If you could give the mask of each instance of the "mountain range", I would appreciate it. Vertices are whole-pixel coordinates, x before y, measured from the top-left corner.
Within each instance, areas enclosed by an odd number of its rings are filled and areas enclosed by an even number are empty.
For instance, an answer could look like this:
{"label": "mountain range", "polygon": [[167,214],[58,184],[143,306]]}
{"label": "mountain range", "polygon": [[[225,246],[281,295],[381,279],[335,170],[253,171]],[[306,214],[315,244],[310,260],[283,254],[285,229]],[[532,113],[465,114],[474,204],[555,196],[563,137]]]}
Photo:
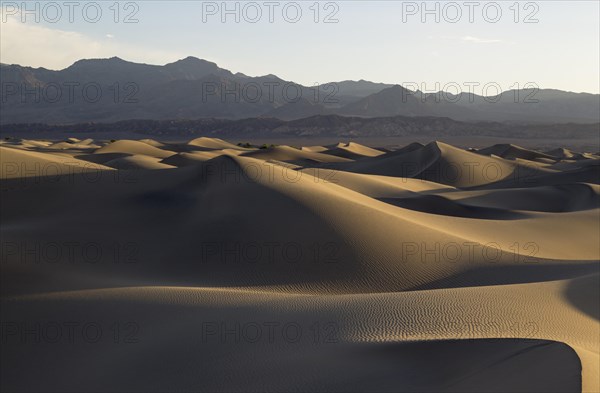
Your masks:
{"label": "mountain range", "polygon": [[316,86],[306,86],[282,79],[272,74],[254,77],[220,68],[215,63],[192,57],[161,66],[135,63],[115,57],[108,59],[91,59],[78,61],[69,67],[58,71],[14,65],[0,64],[2,91],[1,124],[45,123],[50,124],[73,124],[87,122],[113,122],[136,119],[160,120],[179,119],[190,120],[208,118],[236,120],[255,117],[274,118],[288,121],[319,115],[334,115],[369,118],[403,116],[412,117],[444,117],[459,121],[482,121],[528,123],[600,123],[600,95],[547,89],[527,89],[506,91],[496,97],[485,97],[469,93],[454,95],[448,92],[428,93],[409,90],[402,86],[370,82],[365,80],[333,82]]}

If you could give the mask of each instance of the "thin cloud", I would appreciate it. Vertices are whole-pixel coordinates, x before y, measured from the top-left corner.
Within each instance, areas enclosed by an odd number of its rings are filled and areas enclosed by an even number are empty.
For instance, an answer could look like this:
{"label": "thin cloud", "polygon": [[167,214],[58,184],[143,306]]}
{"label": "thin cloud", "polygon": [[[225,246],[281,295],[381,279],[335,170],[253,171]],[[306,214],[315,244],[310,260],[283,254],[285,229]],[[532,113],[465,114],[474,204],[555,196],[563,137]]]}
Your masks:
{"label": "thin cloud", "polygon": [[91,37],[81,33],[50,28],[36,24],[22,23],[17,15],[6,16],[6,22],[2,22],[2,37],[0,41],[1,63],[17,64],[35,67],[43,67],[53,69],[62,69],[69,66],[78,60],[88,58],[106,58],[117,56],[132,61],[148,62],[154,64],[162,64],[187,56],[184,54],[167,51],[154,50],[149,48],[130,45],[114,39],[112,34],[105,34],[106,39]]}
{"label": "thin cloud", "polygon": [[505,41],[498,39],[486,39],[477,37],[469,36],[460,37],[462,41],[485,44],[490,43],[500,43]]}

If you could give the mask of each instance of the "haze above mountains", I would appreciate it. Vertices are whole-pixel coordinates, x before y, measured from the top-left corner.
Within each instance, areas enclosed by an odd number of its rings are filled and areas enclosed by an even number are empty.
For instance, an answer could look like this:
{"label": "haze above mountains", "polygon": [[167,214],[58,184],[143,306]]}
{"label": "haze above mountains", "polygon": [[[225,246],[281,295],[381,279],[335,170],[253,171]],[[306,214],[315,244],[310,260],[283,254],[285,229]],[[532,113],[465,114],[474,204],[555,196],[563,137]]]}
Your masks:
{"label": "haze above mountains", "polygon": [[162,66],[133,63],[114,57],[109,59],[81,60],[61,71],[2,64],[0,70],[2,85],[2,124],[25,123],[69,124],[87,122],[111,122],[134,119],[158,120],[216,118],[233,120],[256,117],[269,117],[292,120],[318,115],[336,115],[372,118],[376,117],[409,116],[447,117],[459,121],[480,121],[535,123],[600,123],[600,95],[547,89],[527,89],[506,91],[496,97],[485,97],[468,93],[424,93],[407,89],[401,86],[365,81],[351,81],[335,82],[314,87],[307,87],[270,75],[252,77],[220,68],[215,63],[191,57]]}

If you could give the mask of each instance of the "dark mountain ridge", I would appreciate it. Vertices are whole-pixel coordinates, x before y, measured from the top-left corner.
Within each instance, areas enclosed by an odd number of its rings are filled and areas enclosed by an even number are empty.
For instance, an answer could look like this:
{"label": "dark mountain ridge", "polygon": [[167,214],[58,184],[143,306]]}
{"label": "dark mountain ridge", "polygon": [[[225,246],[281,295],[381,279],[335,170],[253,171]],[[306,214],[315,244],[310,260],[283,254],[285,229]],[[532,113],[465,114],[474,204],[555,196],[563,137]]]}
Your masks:
{"label": "dark mountain ridge", "polygon": [[315,115],[338,115],[372,118],[402,116],[446,117],[459,121],[489,121],[543,123],[595,123],[600,121],[600,95],[568,92],[550,89],[534,89],[511,90],[494,97],[485,97],[467,93],[455,95],[445,92],[425,94],[419,91],[411,91],[401,86],[370,82],[365,80],[333,82],[311,87],[284,80],[272,74],[254,77],[221,68],[215,63],[193,57],[189,57],[163,66],[135,63],[115,57],[107,59],[81,59],[65,69],[56,71],[45,69],[2,64],[0,70],[2,85],[1,124],[22,123],[74,124],[85,122],[114,122],[133,119],[149,119],[153,120],[219,118],[234,120],[262,116],[275,117],[285,120],[300,119]]}

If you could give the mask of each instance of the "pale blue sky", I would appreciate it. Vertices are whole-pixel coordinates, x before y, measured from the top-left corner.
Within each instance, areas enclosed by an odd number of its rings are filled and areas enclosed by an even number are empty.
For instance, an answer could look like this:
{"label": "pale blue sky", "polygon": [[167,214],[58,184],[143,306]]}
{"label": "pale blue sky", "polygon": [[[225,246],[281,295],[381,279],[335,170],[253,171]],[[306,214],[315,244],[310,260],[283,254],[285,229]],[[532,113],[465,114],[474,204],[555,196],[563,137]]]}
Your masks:
{"label": "pale blue sky", "polygon": [[[274,13],[275,23],[268,22],[268,8],[258,1],[264,16],[258,23],[250,23],[242,17],[238,24],[231,14],[223,24],[219,14],[206,16],[208,22],[203,23],[203,7],[211,7],[210,2],[190,1],[137,1],[137,23],[123,23],[124,16],[135,8],[124,9],[127,2],[120,2],[119,23],[114,22],[113,1],[100,1],[103,15],[96,24],[83,19],[82,6],[75,9],[73,22],[68,21],[68,8],[61,6],[63,14],[56,23],[48,23],[40,9],[41,19],[38,24],[30,13],[23,24],[21,15],[13,12],[15,2],[2,1],[1,62],[57,69],[65,67],[80,58],[118,56],[131,61],[164,64],[190,55],[216,62],[223,68],[252,75],[276,74],[282,78],[309,85],[349,79],[362,79],[390,83],[417,83],[425,90],[437,90],[452,82],[467,91],[466,82],[494,83],[506,90],[532,82],[542,88],[556,88],[570,91],[599,93],[600,10],[598,1],[554,1],[528,2],[498,1],[503,14],[496,23],[489,22],[496,17],[494,5],[488,5],[486,15],[482,8],[490,2],[482,2],[473,9],[474,23],[469,22],[469,9],[462,0],[457,2],[463,15],[456,24],[444,19],[444,2],[439,3],[439,24],[431,14],[422,22],[419,2],[381,1],[338,1],[324,10],[327,1],[320,2],[319,24],[314,22],[313,1],[301,1],[302,16],[297,24],[284,21],[282,7],[288,5],[288,16],[294,18],[292,2],[280,2]],[[327,14],[335,10],[338,23],[321,23]],[[455,8],[446,8],[448,18],[455,18]],[[524,18],[530,14],[538,23],[524,23]],[[403,10],[417,12],[403,20]],[[53,9],[46,9],[48,18],[54,18]],[[517,6],[519,10],[518,23],[514,19]],[[435,7],[436,2],[428,2],[429,9]],[[93,8],[88,8],[89,16],[94,16]],[[236,2],[227,2],[232,9]],[[213,3],[220,9],[221,1]]]}

